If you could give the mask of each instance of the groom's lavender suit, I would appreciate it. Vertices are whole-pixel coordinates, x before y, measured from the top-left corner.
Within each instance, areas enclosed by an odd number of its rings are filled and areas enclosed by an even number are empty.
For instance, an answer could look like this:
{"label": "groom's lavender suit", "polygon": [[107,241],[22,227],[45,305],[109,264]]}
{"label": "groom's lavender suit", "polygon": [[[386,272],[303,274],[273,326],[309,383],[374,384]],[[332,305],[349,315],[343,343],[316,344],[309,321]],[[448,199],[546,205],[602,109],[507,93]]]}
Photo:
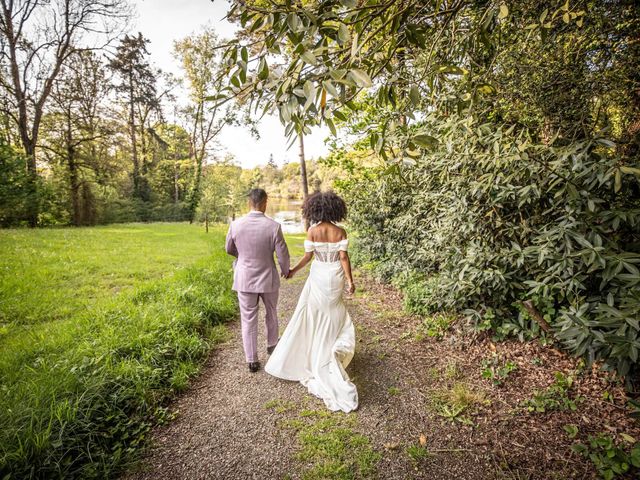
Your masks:
{"label": "groom's lavender suit", "polygon": [[280,279],[274,260],[274,252],[276,253],[282,274],[287,276],[290,266],[290,257],[279,223],[267,217],[262,212],[252,211],[244,217],[232,222],[226,238],[226,250],[228,254],[235,256],[233,289],[238,295],[241,318],[243,343],[247,362],[258,362],[257,347],[257,329],[259,298],[261,298],[265,307],[265,316],[267,331],[267,346],[274,346],[278,340],[278,330],[277,307]]}

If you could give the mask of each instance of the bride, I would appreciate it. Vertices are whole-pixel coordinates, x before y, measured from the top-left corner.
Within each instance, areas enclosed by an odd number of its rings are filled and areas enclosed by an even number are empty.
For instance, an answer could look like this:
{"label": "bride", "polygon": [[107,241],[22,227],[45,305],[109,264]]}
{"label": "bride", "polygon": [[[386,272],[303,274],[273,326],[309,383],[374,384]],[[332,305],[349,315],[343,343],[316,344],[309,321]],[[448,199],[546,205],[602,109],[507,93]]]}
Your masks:
{"label": "bride", "polygon": [[350,381],[345,369],[353,357],[355,346],[355,334],[354,327],[342,297],[343,291],[351,295],[355,290],[347,248],[348,242],[345,230],[334,224],[346,218],[346,203],[334,192],[318,192],[308,197],[302,206],[302,215],[313,225],[308,231],[307,238],[304,243],[305,255],[289,273],[290,278],[307,265],[316,256],[294,313],[265,367],[267,373],[283,379],[301,382],[310,393],[322,399],[329,410],[349,412],[356,409],[358,405],[357,387]]}

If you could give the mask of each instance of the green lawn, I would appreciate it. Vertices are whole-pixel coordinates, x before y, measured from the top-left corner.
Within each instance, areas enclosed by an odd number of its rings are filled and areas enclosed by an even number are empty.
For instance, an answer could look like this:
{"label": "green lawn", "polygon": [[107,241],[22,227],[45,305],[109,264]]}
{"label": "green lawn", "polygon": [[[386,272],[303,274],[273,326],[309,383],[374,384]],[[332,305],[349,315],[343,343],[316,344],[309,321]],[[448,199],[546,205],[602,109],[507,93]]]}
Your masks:
{"label": "green lawn", "polygon": [[0,238],[0,478],[85,477],[113,476],[136,453],[151,425],[167,416],[162,404],[170,395],[185,388],[212,344],[226,336],[223,324],[237,313],[231,287],[231,259],[222,250],[226,226],[213,227],[208,235],[201,227],[182,224],[137,224],[78,229],[2,230]]}
{"label": "green lawn", "polygon": [[[181,224],[135,224],[85,228],[0,230],[0,478],[111,478],[135,456],[152,425],[167,418],[166,399],[185,388],[213,344],[227,337],[224,323],[237,314],[235,296],[231,290],[231,259],[223,250],[226,226],[214,226],[207,235],[200,226]],[[303,254],[303,234],[286,236],[293,258]]]}
{"label": "green lawn", "polygon": [[182,224],[137,224],[73,229],[64,228],[35,230],[0,230],[0,260],[2,267],[0,282],[0,324],[30,324],[65,318],[84,308],[90,308],[124,290],[128,290],[146,281],[158,279],[174,273],[176,269],[190,265],[206,256],[221,252],[220,233],[215,229],[208,237],[201,227]]}

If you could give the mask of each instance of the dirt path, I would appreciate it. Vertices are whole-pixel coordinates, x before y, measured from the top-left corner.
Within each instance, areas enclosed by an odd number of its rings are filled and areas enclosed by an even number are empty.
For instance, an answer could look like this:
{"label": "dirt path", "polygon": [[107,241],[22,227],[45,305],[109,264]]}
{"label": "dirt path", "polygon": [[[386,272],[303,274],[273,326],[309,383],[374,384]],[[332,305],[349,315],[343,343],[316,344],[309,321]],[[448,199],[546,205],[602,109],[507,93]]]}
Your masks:
{"label": "dirt path", "polygon": [[[402,313],[400,296],[393,290],[357,276],[361,291],[348,304],[357,327],[358,342],[355,358],[348,370],[359,390],[360,408],[353,414],[331,414],[299,384],[277,380],[263,371],[251,375],[244,362],[238,320],[231,325],[232,339],[215,350],[192,387],[172,404],[178,418],[154,431],[152,445],[137,468],[125,478],[146,479],[214,479],[375,478],[388,479],[595,478],[591,467],[570,451],[571,441],[561,427],[568,423],[596,429],[602,406],[587,406],[578,413],[561,411],[535,417],[518,408],[534,386],[548,386],[554,369],[572,370],[576,363],[534,343],[509,342],[496,346],[488,338],[480,339],[450,332],[425,331],[422,320]],[[482,378],[479,364],[486,355],[497,351],[520,367],[503,386],[496,386]],[[298,278],[282,286],[280,304],[282,329],[293,311],[305,278]],[[586,372],[576,388],[594,390],[592,374]],[[264,353],[264,332],[260,331],[260,346]],[[606,413],[615,417],[617,409],[612,407]]]}

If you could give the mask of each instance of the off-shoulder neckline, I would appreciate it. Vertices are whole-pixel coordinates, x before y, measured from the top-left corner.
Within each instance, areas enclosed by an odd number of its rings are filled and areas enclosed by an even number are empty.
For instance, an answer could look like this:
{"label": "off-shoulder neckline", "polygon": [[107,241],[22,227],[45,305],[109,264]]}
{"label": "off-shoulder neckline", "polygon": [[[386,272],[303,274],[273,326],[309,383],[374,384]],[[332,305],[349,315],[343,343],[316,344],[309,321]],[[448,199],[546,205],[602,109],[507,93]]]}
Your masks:
{"label": "off-shoulder neckline", "polygon": [[345,242],[348,242],[348,238],[335,242],[317,241],[306,239],[303,241],[305,242],[317,244],[337,244]]}

